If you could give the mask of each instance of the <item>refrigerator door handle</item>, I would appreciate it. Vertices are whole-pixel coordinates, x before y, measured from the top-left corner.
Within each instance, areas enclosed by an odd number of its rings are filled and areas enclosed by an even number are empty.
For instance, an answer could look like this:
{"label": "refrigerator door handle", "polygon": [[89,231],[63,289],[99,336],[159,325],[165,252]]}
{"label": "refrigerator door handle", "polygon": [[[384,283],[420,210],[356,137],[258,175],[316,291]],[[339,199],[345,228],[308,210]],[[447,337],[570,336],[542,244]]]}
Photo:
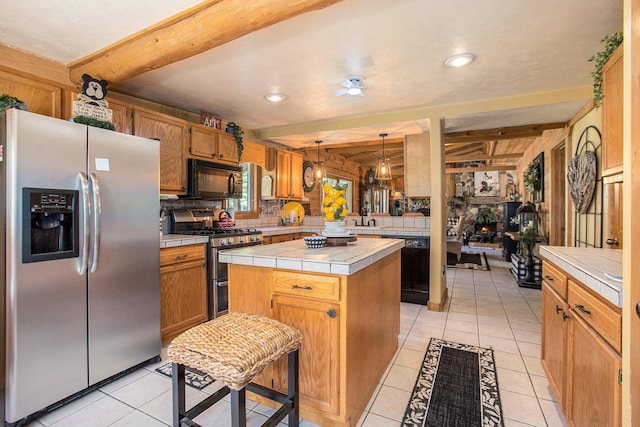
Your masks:
{"label": "refrigerator door handle", "polygon": [[93,218],[93,247],[92,258],[90,268],[90,273],[95,273],[98,267],[101,232],[100,234],[101,226],[100,220],[101,218],[101,202],[99,184],[98,178],[95,173],[91,173],[89,179],[91,184],[92,194],[92,199],[94,210],[92,218]]}
{"label": "refrigerator door handle", "polygon": [[89,197],[89,188],[87,176],[84,172],[80,172],[78,176],[80,180],[80,184],[82,195],[83,223],[83,227],[84,231],[82,240],[83,242],[80,264],[78,267],[78,274],[82,276],[87,273],[89,255],[90,241],[89,221],[90,215],[90,207],[91,203]]}

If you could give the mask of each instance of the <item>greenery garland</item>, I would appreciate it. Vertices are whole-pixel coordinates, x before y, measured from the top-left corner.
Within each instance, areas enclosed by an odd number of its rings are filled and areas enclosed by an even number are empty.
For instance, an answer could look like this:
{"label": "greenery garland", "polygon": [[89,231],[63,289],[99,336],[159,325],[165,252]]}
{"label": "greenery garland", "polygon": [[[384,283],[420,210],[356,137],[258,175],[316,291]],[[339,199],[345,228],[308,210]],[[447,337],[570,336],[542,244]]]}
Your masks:
{"label": "greenery garland", "polygon": [[595,70],[591,72],[593,79],[594,97],[596,109],[601,106],[603,97],[602,78],[602,69],[613,53],[623,41],[623,34],[617,32],[610,36],[608,34],[600,41],[605,44],[604,49],[600,51],[595,55],[594,55],[587,61],[591,62],[595,62]]}
{"label": "greenery garland", "polygon": [[75,116],[70,120],[76,123],[83,124],[94,127],[107,129],[110,130],[114,130],[115,128],[113,124],[109,122],[100,120],[86,116]]}
{"label": "greenery garland", "polygon": [[540,172],[539,168],[537,164],[532,162],[527,167],[523,174],[523,180],[526,187],[531,194],[539,188]]}
{"label": "greenery garland", "polygon": [[242,161],[241,160],[243,149],[243,136],[244,132],[242,128],[238,125],[233,122],[227,122],[227,129],[231,128],[233,130],[232,134],[233,134],[235,139],[238,151],[238,161]]}
{"label": "greenery garland", "polygon": [[15,97],[11,96],[7,94],[0,94],[0,113],[10,108],[20,108],[24,106],[24,102]]}

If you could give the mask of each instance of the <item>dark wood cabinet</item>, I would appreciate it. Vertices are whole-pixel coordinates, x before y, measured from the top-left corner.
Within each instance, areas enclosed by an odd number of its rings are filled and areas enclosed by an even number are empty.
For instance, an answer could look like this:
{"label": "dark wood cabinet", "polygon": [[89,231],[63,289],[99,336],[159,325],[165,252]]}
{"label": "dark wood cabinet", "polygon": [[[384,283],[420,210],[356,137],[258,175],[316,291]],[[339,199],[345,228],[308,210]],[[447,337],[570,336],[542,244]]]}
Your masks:
{"label": "dark wood cabinet", "polygon": [[504,234],[504,233],[512,231],[516,232],[519,231],[519,224],[512,224],[511,221],[516,215],[517,209],[521,206],[521,202],[505,202],[503,208],[503,235],[502,239],[503,247],[503,256],[508,262],[511,261],[511,254],[517,253],[517,247],[518,243]]}

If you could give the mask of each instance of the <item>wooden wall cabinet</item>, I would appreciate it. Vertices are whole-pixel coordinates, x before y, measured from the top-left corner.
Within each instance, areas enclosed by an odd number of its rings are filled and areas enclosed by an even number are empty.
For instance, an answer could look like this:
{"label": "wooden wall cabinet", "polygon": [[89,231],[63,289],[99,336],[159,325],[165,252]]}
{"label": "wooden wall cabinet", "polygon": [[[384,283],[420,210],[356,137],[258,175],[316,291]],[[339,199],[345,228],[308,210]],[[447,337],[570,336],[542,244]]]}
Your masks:
{"label": "wooden wall cabinet", "polygon": [[190,139],[189,152],[191,156],[211,161],[227,163],[237,165],[238,163],[238,149],[233,135],[208,127],[202,125],[192,124],[190,127]]}
{"label": "wooden wall cabinet", "polygon": [[0,93],[5,93],[18,99],[25,103],[29,112],[35,113],[52,117],[61,118],[62,108],[62,91],[60,87],[41,82],[6,72],[0,70]]}
{"label": "wooden wall cabinet", "polygon": [[207,244],[197,244],[177,247],[166,248],[160,249],[160,278],[161,300],[161,328],[162,344],[164,345],[182,332],[208,319],[207,305],[206,260]]}
{"label": "wooden wall cabinet", "polygon": [[188,130],[186,121],[162,114],[143,110],[135,109],[133,116],[133,126],[134,134],[142,137],[159,139],[160,143],[160,192],[180,194],[186,193],[186,165],[185,152]]}
{"label": "wooden wall cabinet", "polygon": [[542,310],[542,346],[541,363],[553,390],[570,425],[577,427],[589,425],[608,426],[616,427],[621,425],[621,387],[619,380],[621,365],[621,311],[545,259],[543,265]]}
{"label": "wooden wall cabinet", "polygon": [[603,130],[602,141],[602,175],[606,176],[622,172],[623,168],[623,44],[621,44],[611,56],[605,65],[602,70],[602,86],[603,90],[602,113],[602,126]]}
{"label": "wooden wall cabinet", "polygon": [[299,154],[284,150],[276,149],[276,162],[275,169],[276,173],[275,182],[275,197],[279,199],[298,200],[302,199],[302,175],[303,157]]}

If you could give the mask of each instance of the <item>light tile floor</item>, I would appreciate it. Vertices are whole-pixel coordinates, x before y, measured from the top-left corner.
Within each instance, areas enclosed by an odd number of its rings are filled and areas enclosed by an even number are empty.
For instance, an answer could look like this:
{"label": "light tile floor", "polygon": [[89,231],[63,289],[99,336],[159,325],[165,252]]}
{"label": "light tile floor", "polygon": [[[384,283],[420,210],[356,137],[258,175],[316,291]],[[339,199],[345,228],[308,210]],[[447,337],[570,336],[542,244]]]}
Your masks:
{"label": "light tile floor", "polygon": [[[565,426],[566,422],[550,389],[540,364],[541,306],[540,290],[519,288],[509,270],[510,265],[501,258],[499,250],[465,248],[465,250],[486,250],[492,271],[447,269],[447,283],[450,298],[444,312],[431,312],[423,306],[401,303],[401,330],[399,349],[372,397],[367,408],[358,423],[359,427],[394,427],[400,424],[426,350],[430,337],[494,348],[499,386],[506,427],[527,426]],[[78,427],[158,427],[171,425],[171,381],[153,370],[165,361],[131,374],[32,422],[29,426]],[[207,426],[230,426],[230,406],[228,402],[221,402],[198,417],[196,421]],[[249,426],[260,426],[274,410],[254,402],[247,402]],[[187,405],[191,405],[220,387],[215,383],[200,392],[187,386]],[[301,427],[314,427],[313,423],[303,421]]]}

